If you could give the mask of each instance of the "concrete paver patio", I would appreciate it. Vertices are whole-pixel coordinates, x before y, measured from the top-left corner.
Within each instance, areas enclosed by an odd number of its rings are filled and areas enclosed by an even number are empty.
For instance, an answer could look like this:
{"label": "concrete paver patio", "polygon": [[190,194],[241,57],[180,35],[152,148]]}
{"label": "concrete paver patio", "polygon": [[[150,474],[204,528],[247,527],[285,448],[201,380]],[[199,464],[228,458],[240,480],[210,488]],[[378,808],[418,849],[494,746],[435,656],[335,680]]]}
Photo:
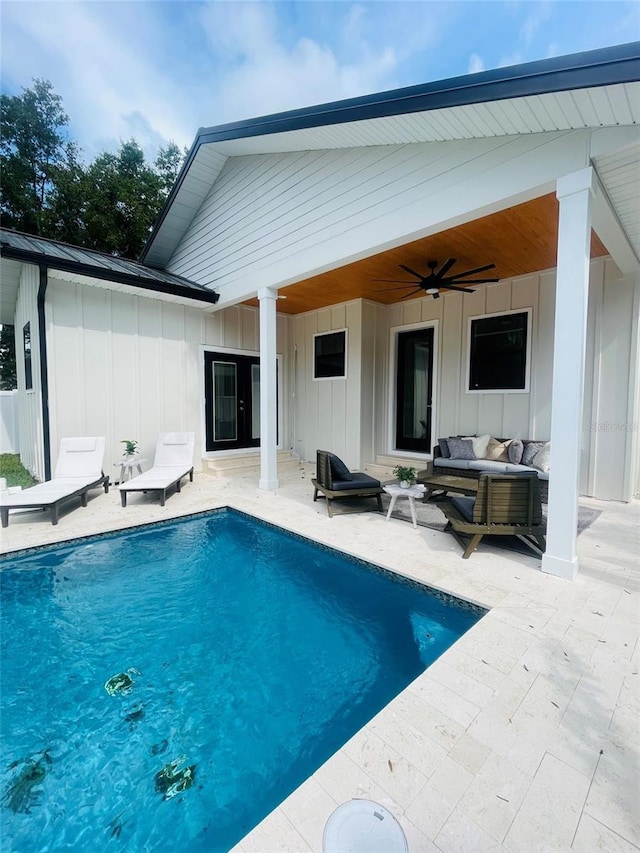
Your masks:
{"label": "concrete paver patio", "polygon": [[489,608],[490,612],[380,713],[233,849],[239,853],[321,851],[323,827],[332,811],[343,801],[360,796],[378,801],[394,813],[404,829],[411,851],[462,853],[470,851],[631,851],[640,849],[640,736],[639,723],[640,505],[583,500],[580,504],[600,513],[578,539],[582,570],[574,582],[541,574],[540,560],[482,545],[469,560],[462,560],[459,546],[449,534],[368,513],[327,518],[324,502],[312,503],[312,465],[283,473],[278,493],[258,491],[255,476],[219,481],[200,474],[162,508],[152,496],[136,495],[123,510],[116,490],[90,498],[87,509],[62,510],[59,526],[53,527],[44,513],[12,515],[9,528],[2,531],[1,550],[5,552],[229,505]]}

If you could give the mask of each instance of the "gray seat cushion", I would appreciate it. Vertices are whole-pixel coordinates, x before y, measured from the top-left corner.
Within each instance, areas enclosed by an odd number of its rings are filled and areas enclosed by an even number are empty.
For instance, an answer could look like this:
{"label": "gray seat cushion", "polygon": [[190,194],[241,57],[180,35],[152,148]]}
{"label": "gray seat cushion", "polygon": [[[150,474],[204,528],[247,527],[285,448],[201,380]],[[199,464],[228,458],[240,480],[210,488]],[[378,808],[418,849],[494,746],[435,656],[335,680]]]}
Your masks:
{"label": "gray seat cushion", "polygon": [[479,459],[470,461],[468,465],[469,469],[480,471],[488,471],[494,473],[506,473],[509,469],[509,463],[502,462],[483,459]]}
{"label": "gray seat cushion", "polygon": [[434,468],[439,467],[454,468],[468,470],[470,466],[470,460],[464,460],[452,458],[445,459],[437,458],[433,460]]}
{"label": "gray seat cushion", "polygon": [[451,498],[451,504],[458,509],[467,521],[473,522],[473,514],[475,502],[475,497],[459,496],[455,496]]}
{"label": "gray seat cushion", "polygon": [[337,491],[342,490],[372,489],[381,487],[380,481],[371,477],[366,474],[352,471],[350,480],[333,480],[333,490]]}

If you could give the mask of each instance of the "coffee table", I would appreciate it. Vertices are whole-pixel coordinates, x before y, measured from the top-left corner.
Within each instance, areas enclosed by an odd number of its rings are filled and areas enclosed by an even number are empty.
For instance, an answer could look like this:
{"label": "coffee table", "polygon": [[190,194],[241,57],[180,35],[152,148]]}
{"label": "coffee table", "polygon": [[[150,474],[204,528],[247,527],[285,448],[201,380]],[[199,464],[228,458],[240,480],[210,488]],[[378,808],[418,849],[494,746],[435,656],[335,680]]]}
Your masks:
{"label": "coffee table", "polygon": [[403,487],[398,484],[383,485],[383,490],[392,497],[387,511],[386,521],[389,521],[396,502],[399,497],[408,499],[409,503],[413,527],[417,530],[417,518],[415,504],[415,498],[422,498],[424,491],[424,487],[418,484],[407,487]]}
{"label": "coffee table", "polygon": [[418,475],[418,482],[426,486],[423,500],[426,504],[434,491],[443,491],[443,498],[450,492],[466,495],[475,496],[477,493],[479,482],[478,480],[466,477],[442,474],[436,474],[432,472],[428,472],[422,476]]}

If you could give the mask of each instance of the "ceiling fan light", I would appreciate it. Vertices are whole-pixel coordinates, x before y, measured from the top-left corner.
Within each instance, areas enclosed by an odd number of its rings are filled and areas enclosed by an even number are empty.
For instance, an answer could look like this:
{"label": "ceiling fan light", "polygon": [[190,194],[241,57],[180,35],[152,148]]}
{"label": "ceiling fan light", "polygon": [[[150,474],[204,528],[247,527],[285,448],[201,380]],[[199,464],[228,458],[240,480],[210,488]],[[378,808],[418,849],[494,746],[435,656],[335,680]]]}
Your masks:
{"label": "ceiling fan light", "polygon": [[436,287],[426,288],[426,293],[434,296],[439,295],[439,288]]}

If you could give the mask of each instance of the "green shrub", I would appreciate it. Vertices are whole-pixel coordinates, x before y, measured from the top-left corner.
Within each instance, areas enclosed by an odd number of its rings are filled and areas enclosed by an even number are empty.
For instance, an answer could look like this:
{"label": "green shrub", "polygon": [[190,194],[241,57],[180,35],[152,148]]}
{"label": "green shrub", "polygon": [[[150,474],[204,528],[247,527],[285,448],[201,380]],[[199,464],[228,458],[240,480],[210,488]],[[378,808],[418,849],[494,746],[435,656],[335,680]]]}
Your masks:
{"label": "green shrub", "polygon": [[20,486],[27,488],[33,485],[37,482],[21,463],[20,458],[18,454],[6,454],[0,454],[0,478],[6,479],[7,487]]}

